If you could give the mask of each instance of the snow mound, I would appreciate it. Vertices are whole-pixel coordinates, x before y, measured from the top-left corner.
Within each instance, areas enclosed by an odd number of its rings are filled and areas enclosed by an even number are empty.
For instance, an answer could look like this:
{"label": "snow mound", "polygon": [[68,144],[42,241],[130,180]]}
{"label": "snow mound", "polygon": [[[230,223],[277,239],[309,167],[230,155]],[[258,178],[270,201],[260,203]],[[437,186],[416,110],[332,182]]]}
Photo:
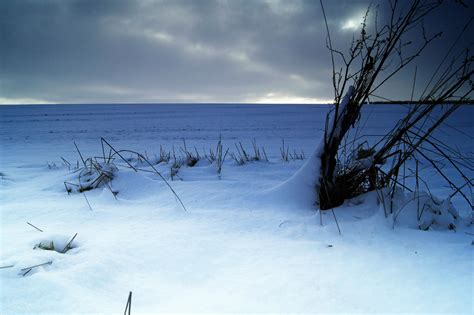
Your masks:
{"label": "snow mound", "polygon": [[263,198],[274,204],[278,204],[285,207],[293,207],[314,208],[317,202],[317,195],[316,191],[320,175],[320,157],[323,150],[323,141],[317,148],[305,163],[295,174],[279,185],[266,191],[262,195]]}
{"label": "snow mound", "polygon": [[[469,225],[469,220],[463,219],[449,198],[442,199],[424,191],[406,193],[399,189],[395,194],[392,207],[393,213],[391,216],[393,226],[399,226],[424,230],[454,230],[465,225]],[[388,197],[385,201],[385,209],[390,209],[390,201]]]}
{"label": "snow mound", "polygon": [[56,234],[44,235],[40,240],[36,241],[33,249],[38,249],[54,251],[63,254],[72,249],[78,247],[76,240],[75,242],[75,237],[76,236],[72,237],[68,235]]}

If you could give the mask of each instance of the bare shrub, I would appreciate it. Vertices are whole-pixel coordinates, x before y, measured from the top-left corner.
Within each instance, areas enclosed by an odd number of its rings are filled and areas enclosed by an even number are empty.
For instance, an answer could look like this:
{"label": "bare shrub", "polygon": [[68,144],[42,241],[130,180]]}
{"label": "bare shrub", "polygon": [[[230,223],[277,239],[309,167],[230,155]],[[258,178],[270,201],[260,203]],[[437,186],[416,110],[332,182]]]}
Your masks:
{"label": "bare shrub", "polygon": [[[467,48],[453,54],[454,50],[450,49],[418,100],[410,105],[408,113],[385,135],[381,136],[372,144],[362,142],[362,136],[351,141],[347,139],[349,130],[357,126],[360,120],[362,107],[372,97],[382,97],[375,95],[380,87],[386,85],[392,77],[414,61],[441,33],[428,35],[423,25],[423,19],[440,6],[442,1],[416,0],[405,6],[396,1],[390,1],[390,18],[385,25],[377,25],[377,10],[375,12],[373,31],[367,25],[369,10],[367,10],[359,37],[353,40],[347,54],[333,48],[325,14],[324,7],[321,2],[326,23],[328,39],[327,45],[330,51],[333,71],[332,80],[334,91],[334,105],[327,116],[321,156],[321,171],[317,192],[320,210],[329,209],[341,205],[344,200],[369,191],[391,187],[391,197],[397,187],[404,186],[401,170],[409,159],[422,159],[429,162],[448,183],[453,190],[453,194],[461,194],[472,208],[472,203],[463,192],[463,187],[472,186],[472,182],[464,177],[466,185],[458,186],[450,179],[430,153],[435,150],[457,169],[462,177],[461,163],[448,156],[448,146],[433,137],[433,133],[464,101],[468,100],[473,90],[472,77],[473,72],[472,65],[474,58]],[[419,29],[418,41],[409,40],[407,34]],[[355,144],[355,149],[349,151],[346,145],[349,141]]]}

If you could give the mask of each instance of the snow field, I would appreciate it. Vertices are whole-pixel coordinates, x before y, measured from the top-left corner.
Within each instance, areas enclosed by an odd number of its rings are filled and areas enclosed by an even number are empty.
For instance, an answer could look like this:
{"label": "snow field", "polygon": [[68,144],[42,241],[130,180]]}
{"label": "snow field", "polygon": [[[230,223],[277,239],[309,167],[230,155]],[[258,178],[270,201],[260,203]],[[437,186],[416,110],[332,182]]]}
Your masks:
{"label": "snow field", "polygon": [[[473,264],[471,227],[460,226],[457,231],[419,231],[400,224],[393,229],[390,221],[386,219],[374,193],[348,203],[335,210],[342,234],[338,233],[331,212],[323,212],[320,227],[320,216],[311,203],[312,178],[301,167],[309,160],[284,162],[278,158],[282,134],[291,147],[304,150],[309,158],[319,142],[325,109],[308,106],[234,107],[201,105],[196,107],[147,106],[51,107],[0,109],[1,171],[5,175],[0,182],[0,266],[15,265],[11,268],[0,269],[0,311],[4,314],[51,313],[116,313],[124,310],[128,291],[133,291],[132,313],[310,312],[315,313],[471,313],[473,309]],[[213,166],[204,161],[192,168],[183,167],[179,172],[181,180],[170,182],[189,210],[184,212],[158,176],[120,168],[111,186],[118,191],[117,201],[105,187],[86,192],[92,211],[81,194],[67,194],[62,182],[72,176],[70,170],[61,165],[60,155],[72,161],[78,160],[71,140],[75,140],[85,156],[101,155],[100,136],[105,135],[117,147],[157,153],[160,143],[180,145],[180,139],[185,138],[188,144],[204,148],[214,146],[221,132],[225,145],[231,147],[236,140],[249,145],[253,137],[266,148],[271,162],[252,162],[239,167],[229,158],[225,163],[220,181]],[[74,248],[64,254],[33,248],[39,241],[52,239],[64,243],[76,233]],[[387,108],[366,124],[376,132],[395,116],[397,110]],[[465,109],[464,113],[453,118],[452,123],[467,133],[474,131],[468,116],[473,109]],[[54,263],[36,268],[23,278],[20,269],[48,261]],[[472,143],[459,137],[459,147],[472,151]],[[447,191],[434,176],[432,182],[440,194]],[[462,214],[469,213],[456,198],[454,202]],[[30,222],[45,231],[41,233],[25,223]],[[168,167],[163,165],[158,169],[166,175]],[[58,168],[48,168],[47,162],[56,163]]]}

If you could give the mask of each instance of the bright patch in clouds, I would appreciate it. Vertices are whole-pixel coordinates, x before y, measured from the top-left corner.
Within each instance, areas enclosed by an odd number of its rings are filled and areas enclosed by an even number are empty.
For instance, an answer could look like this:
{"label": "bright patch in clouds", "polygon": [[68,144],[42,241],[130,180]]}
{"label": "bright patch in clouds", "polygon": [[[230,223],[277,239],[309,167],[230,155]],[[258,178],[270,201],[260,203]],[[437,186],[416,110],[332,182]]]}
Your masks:
{"label": "bright patch in clouds", "polygon": [[285,94],[281,93],[275,93],[271,92],[255,99],[252,99],[245,101],[249,103],[266,104],[323,104],[332,103],[332,100],[316,98],[303,97],[292,95]]}
{"label": "bright patch in clouds", "polygon": [[54,102],[39,99],[27,98],[6,98],[0,97],[0,105],[14,105],[33,104],[54,104]]}
{"label": "bright patch in clouds", "polygon": [[344,30],[355,31],[361,28],[364,19],[364,15],[363,14],[359,14],[354,16],[353,16],[346,20],[342,22],[341,29]]}

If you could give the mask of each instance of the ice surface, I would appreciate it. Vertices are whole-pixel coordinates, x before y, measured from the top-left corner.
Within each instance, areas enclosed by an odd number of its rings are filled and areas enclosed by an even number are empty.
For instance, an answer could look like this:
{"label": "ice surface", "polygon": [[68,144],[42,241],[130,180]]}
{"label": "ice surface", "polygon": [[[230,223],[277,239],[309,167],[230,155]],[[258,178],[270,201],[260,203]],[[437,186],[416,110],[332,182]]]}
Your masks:
{"label": "ice surface", "polygon": [[[215,313],[231,312],[394,313],[473,313],[473,263],[472,228],[460,227],[455,231],[421,231],[408,224],[394,224],[385,217],[374,193],[350,201],[334,211],[342,231],[339,236],[331,211],[322,213],[322,225],[312,197],[317,169],[318,146],[321,140],[327,106],[228,105],[133,105],[33,106],[0,107],[0,267],[14,265],[0,270],[0,313],[5,314],[57,313],[123,313],[129,290],[133,292],[132,313],[198,312]],[[61,156],[74,164],[79,160],[73,140],[86,157],[102,156],[100,137],[104,137],[118,148],[158,154],[160,144],[170,150],[173,144],[178,150],[184,137],[189,148],[206,149],[215,146],[221,134],[225,149],[240,141],[250,150],[253,138],[266,149],[270,162],[252,162],[239,167],[230,159],[225,160],[220,181],[215,166],[204,161],[192,168],[179,169],[180,180],[170,182],[189,210],[183,211],[165,185],[155,174],[120,168],[110,185],[119,192],[116,200],[106,187],[85,192],[92,211],[81,193],[66,194],[63,181],[75,179],[76,174],[61,163]],[[467,107],[454,114],[436,136],[472,154],[474,108]],[[360,124],[368,134],[381,134],[407,110],[399,106],[367,106]],[[75,248],[62,255],[54,251],[33,249],[42,240],[66,241],[76,233]],[[279,149],[283,137],[291,149],[304,150],[307,160],[281,162]],[[444,199],[449,191],[431,168],[422,168],[434,194]],[[452,202],[462,215],[469,215],[471,211],[457,195]],[[20,269],[49,261],[53,264],[39,267],[25,277],[19,275]],[[159,165],[158,170],[168,179],[170,165]],[[45,231],[41,233],[28,225],[27,221]]]}

